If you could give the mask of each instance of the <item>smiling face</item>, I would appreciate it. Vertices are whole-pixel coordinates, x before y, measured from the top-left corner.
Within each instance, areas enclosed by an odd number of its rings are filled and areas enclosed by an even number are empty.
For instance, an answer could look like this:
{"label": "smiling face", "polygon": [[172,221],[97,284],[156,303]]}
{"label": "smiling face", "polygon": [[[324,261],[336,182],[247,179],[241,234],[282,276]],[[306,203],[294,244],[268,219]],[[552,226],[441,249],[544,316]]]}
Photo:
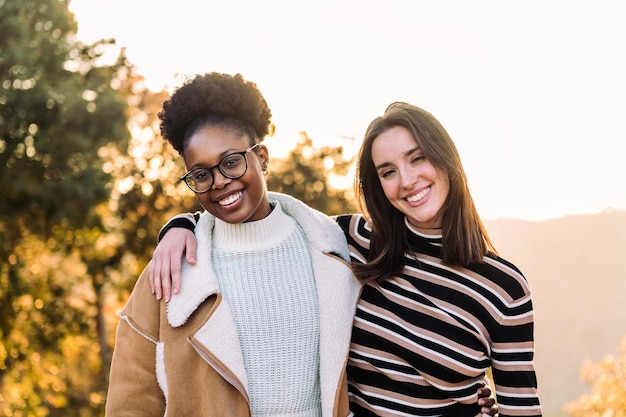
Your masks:
{"label": "smiling face", "polygon": [[[266,146],[261,146],[245,154],[248,164],[247,170],[241,178],[231,179],[224,177],[218,169],[214,168],[212,172],[214,179],[212,187],[206,193],[196,194],[197,199],[207,211],[223,221],[230,223],[239,223],[259,220],[268,216],[271,211],[267,194],[266,184],[263,174],[263,167],[268,163],[268,155]],[[188,170],[213,167],[219,163],[222,158],[234,152],[244,151],[250,147],[250,139],[235,129],[216,126],[210,126],[199,129],[189,140],[184,151],[184,160]]]}
{"label": "smiling face", "polygon": [[417,142],[405,127],[396,126],[380,134],[372,143],[371,154],[373,162],[385,196],[394,207],[405,215],[413,226],[424,228],[434,228],[441,227],[443,214],[442,208],[450,190],[449,179],[445,172],[438,169],[429,161],[425,157]]}

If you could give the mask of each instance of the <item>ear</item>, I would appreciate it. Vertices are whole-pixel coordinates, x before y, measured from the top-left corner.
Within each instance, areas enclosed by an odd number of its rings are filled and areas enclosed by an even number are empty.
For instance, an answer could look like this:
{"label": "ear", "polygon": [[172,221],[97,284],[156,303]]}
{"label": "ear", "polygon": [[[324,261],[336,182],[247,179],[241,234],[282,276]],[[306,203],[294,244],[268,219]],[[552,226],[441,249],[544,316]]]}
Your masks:
{"label": "ear", "polygon": [[267,170],[268,165],[269,161],[269,153],[267,147],[264,145],[260,145],[257,152],[256,153],[261,163],[262,170]]}

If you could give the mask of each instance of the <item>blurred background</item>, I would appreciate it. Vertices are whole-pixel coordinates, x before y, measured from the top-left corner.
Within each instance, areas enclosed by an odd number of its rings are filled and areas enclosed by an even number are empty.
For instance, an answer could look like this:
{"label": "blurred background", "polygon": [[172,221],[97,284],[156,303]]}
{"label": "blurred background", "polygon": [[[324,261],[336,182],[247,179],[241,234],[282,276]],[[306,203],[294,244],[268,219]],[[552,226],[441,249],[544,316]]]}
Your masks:
{"label": "blurred background", "polygon": [[626,133],[626,65],[623,54],[626,38],[619,1],[439,2],[414,1],[239,1],[228,2],[85,0],[0,0],[0,416],[101,416],[103,412],[116,316],[155,247],[158,230],[172,214],[200,209],[192,192],[176,180],[185,170],[179,156],[160,137],[156,115],[165,97],[188,76],[205,71],[239,72],[259,85],[273,111],[278,134],[266,141],[272,156],[268,187],[288,193],[331,215],[355,210],[351,188],[354,155],[368,122],[394,100],[405,100],[431,111],[448,129],[461,152],[475,199],[499,252],[525,272],[533,290],[536,313],[536,361],[541,399],[546,417],[626,416],[626,263],[622,262],[626,247],[626,168],[620,152]]}

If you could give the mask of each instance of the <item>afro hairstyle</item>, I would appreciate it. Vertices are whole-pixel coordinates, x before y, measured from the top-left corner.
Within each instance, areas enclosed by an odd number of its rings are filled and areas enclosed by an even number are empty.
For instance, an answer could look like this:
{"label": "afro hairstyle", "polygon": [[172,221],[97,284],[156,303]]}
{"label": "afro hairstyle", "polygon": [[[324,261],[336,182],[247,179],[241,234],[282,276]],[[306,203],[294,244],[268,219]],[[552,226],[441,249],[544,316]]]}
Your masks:
{"label": "afro hairstyle", "polygon": [[186,145],[185,141],[208,122],[241,129],[256,135],[256,140],[261,141],[267,136],[274,134],[274,127],[271,121],[271,111],[266,101],[255,83],[245,80],[241,74],[232,75],[215,72],[199,74],[188,80],[173,93],[171,97],[164,101],[162,109],[159,113],[161,135],[182,155]]}

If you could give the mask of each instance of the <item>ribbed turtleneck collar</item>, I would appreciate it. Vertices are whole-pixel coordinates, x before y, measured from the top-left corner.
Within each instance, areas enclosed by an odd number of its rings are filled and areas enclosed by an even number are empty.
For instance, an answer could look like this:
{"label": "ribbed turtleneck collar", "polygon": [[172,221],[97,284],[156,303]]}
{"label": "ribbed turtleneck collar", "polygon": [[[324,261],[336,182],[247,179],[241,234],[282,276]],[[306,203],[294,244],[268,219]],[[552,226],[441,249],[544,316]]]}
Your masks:
{"label": "ribbed turtleneck collar", "polygon": [[405,224],[411,233],[415,236],[427,241],[427,242],[437,244],[441,244],[442,240],[442,228],[420,228],[413,225],[409,222],[408,218],[405,217]]}
{"label": "ribbed turtleneck collar", "polygon": [[273,209],[269,215],[263,219],[257,221],[233,224],[225,222],[216,217],[213,238],[213,246],[218,249],[223,250],[234,250],[238,251],[253,250],[260,250],[273,247],[285,239],[291,234],[296,223],[294,219],[283,212],[282,208],[278,202],[272,202]]}

